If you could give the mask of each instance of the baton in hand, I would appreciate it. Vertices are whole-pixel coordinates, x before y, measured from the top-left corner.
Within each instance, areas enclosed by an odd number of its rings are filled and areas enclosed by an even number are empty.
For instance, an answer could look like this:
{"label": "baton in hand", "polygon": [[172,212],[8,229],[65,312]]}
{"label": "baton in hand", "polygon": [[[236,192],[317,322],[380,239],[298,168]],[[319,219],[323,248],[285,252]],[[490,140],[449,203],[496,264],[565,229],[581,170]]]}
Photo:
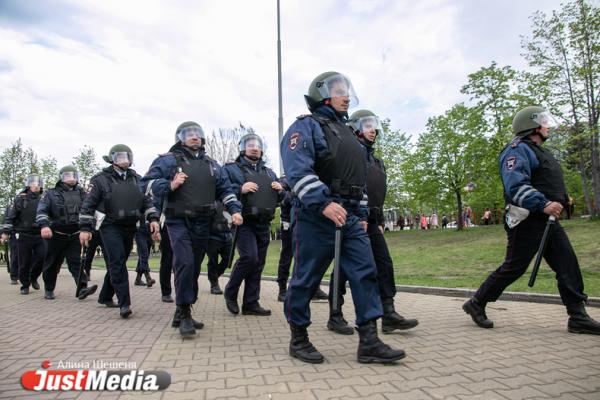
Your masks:
{"label": "baton in hand", "polygon": [[332,312],[339,312],[340,303],[339,300],[340,290],[339,286],[340,282],[340,258],[342,227],[340,226],[336,226],[335,236],[334,255],[333,285]]}
{"label": "baton in hand", "polygon": [[78,297],[82,288],[83,282],[83,278],[85,274],[84,270],[85,266],[86,256],[88,247],[83,245],[82,250],[78,276],[75,297]]}
{"label": "baton in hand", "polygon": [[543,257],[548,240],[550,231],[552,227],[555,223],[556,218],[551,215],[548,219],[541,241],[531,274],[528,284],[529,287],[533,287],[536,279],[537,275],[541,262],[542,257]]}
{"label": "baton in hand", "polygon": [[235,252],[235,249],[238,236],[238,228],[239,228],[236,224],[233,229],[234,229],[232,243],[231,248],[229,254],[229,258],[227,262],[227,269],[231,269]]}

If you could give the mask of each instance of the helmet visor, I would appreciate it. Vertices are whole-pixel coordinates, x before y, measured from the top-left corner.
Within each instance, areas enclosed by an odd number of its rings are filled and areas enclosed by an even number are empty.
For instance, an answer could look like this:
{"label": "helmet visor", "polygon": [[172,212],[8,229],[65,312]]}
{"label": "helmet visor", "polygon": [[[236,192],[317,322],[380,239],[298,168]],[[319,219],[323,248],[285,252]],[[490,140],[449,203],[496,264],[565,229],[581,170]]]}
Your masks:
{"label": "helmet visor", "polygon": [[130,165],[129,166],[133,164],[133,157],[132,153],[128,152],[115,152],[111,154],[111,159],[113,164],[121,165],[126,164]]}
{"label": "helmet visor", "polygon": [[545,128],[553,129],[558,127],[559,126],[558,122],[554,116],[548,111],[544,111],[544,112],[533,114],[531,118],[534,121],[541,126]]}
{"label": "helmet visor", "polygon": [[180,130],[177,134],[178,139],[182,142],[182,143],[194,137],[196,137],[199,139],[205,139],[205,135],[201,127],[199,126],[190,126]]}
{"label": "helmet visor", "polygon": [[60,174],[60,181],[67,183],[68,182],[73,180],[77,181],[79,180],[79,176],[77,172],[73,171],[66,171],[61,173]]}
{"label": "helmet visor", "polygon": [[351,82],[347,77],[341,74],[334,74],[316,83],[317,90],[324,99],[336,97],[348,97],[350,101],[350,108],[357,106],[359,102]]}
{"label": "helmet visor", "polygon": [[375,116],[367,116],[359,119],[357,124],[358,126],[358,130],[361,132],[365,132],[371,130],[373,130],[380,131],[382,127],[379,118]]}
{"label": "helmet visor", "polygon": [[34,175],[30,176],[28,176],[25,183],[25,186],[29,187],[34,186],[43,187],[43,180],[40,176]]}
{"label": "helmet visor", "polygon": [[240,146],[239,149],[242,153],[244,151],[257,149],[261,151],[263,151],[263,144],[261,138],[257,136],[251,136],[247,138],[240,142]]}

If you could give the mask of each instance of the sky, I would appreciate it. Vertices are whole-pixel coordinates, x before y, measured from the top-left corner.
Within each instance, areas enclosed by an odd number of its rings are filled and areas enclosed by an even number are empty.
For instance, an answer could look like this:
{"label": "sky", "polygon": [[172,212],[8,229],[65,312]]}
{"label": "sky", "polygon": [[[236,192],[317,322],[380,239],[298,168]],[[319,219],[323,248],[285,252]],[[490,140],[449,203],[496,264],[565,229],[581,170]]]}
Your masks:
{"label": "sky", "polygon": [[[56,157],[59,167],[68,164],[84,145],[95,148],[99,163],[113,144],[123,143],[132,147],[137,173],[144,174],[155,157],[173,145],[175,129],[183,121],[194,120],[208,133],[219,128],[233,128],[241,122],[265,138],[271,166],[279,171],[277,80],[277,46],[276,0],[146,0],[142,1],[102,0],[0,0],[0,149],[20,138],[39,155]],[[531,35],[530,16],[537,10],[548,12],[559,8],[559,0],[501,0],[497,1],[455,0],[281,0],[281,25],[284,132],[297,116],[308,113],[303,99],[313,78],[325,71],[338,71],[350,77],[359,99],[358,109],[370,109],[382,118],[390,118],[392,130],[401,129],[416,138],[425,129],[426,119],[443,113],[457,103],[469,99],[459,92],[470,74],[494,61],[520,69],[528,67],[521,55],[520,35]]]}

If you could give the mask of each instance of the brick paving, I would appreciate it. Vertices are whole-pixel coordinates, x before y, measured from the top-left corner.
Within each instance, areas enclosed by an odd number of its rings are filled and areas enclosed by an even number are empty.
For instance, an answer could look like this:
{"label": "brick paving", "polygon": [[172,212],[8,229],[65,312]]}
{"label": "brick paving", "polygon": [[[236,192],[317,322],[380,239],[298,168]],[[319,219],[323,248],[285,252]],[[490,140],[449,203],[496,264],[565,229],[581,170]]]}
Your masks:
{"label": "brick paving", "polygon": [[[400,292],[396,298],[396,308],[407,316],[419,318],[421,324],[413,330],[381,336],[388,344],[405,349],[407,357],[396,365],[359,365],[355,359],[358,335],[340,336],[326,330],[327,303],[312,303],[313,323],[309,330],[312,341],[326,357],[326,362],[319,365],[305,364],[288,356],[289,330],[276,296],[276,282],[263,281],[261,305],[274,310],[270,317],[232,316],[226,310],[222,296],[209,295],[206,276],[201,276],[200,298],[193,315],[207,324],[194,339],[182,340],[175,329],[169,327],[174,305],[160,302],[160,288],[131,287],[133,316],[123,321],[116,311],[97,304],[97,294],[82,302],[74,298],[74,284],[67,271],[62,269],[54,301],[43,300],[41,292],[34,291],[26,297],[18,293],[19,286],[10,286],[8,274],[0,272],[0,398],[31,398],[33,394],[20,388],[20,376],[25,370],[38,369],[42,360],[78,362],[98,360],[135,362],[139,369],[168,371],[172,377],[171,386],[163,392],[143,393],[138,392],[36,393],[35,398],[125,399],[297,399],[566,399],[600,399],[600,336],[567,334],[566,313],[561,305],[503,301],[489,305],[488,316],[495,321],[495,329],[485,330],[476,327],[460,307],[465,299]],[[349,300],[344,309],[348,320],[353,320],[352,306]],[[104,271],[93,270],[93,282],[101,281]],[[600,319],[600,307],[587,309],[595,319]]]}

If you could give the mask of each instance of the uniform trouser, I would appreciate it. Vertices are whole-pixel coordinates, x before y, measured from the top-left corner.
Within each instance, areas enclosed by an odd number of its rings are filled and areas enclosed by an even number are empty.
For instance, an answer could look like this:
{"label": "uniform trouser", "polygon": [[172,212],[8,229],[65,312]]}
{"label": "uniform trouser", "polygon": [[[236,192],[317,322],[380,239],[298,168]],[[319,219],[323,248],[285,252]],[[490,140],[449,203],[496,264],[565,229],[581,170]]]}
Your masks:
{"label": "uniform trouser", "polygon": [[[294,267],[287,294],[284,304],[284,312],[288,322],[297,326],[308,326],[310,322],[310,302],[334,256],[335,228],[333,222],[316,212],[304,209],[293,209],[293,233]],[[340,264],[349,281],[355,308],[357,326],[383,316],[382,307],[377,280],[377,273],[367,234],[360,225],[358,217],[349,213],[342,231],[341,255]]]}
{"label": "uniform trouser", "polygon": [[290,273],[290,268],[292,260],[293,255],[292,242],[292,232],[291,228],[281,230],[281,249],[278,267],[277,283],[287,283]]}
{"label": "uniform trouser", "polygon": [[129,288],[128,271],[127,273],[126,263],[132,248],[136,229],[135,225],[120,225],[104,222],[98,231],[104,246],[105,259],[107,262],[108,272],[105,278],[103,286],[99,295],[99,301],[109,301],[116,292],[119,307],[131,305]]}
{"label": "uniform trouser", "polygon": [[172,291],[171,281],[172,269],[172,259],[173,255],[171,247],[168,232],[165,225],[161,230],[161,235],[160,248],[161,252],[160,265],[159,275],[161,291],[162,295],[165,296],[171,295]]}
{"label": "uniform trouser", "polygon": [[136,231],[135,235],[135,239],[137,250],[138,258],[136,270],[137,273],[141,273],[150,272],[149,264],[149,260],[150,248],[153,242],[149,229],[145,228],[141,228]]}
{"label": "uniform trouser", "polygon": [[[369,238],[372,252],[377,270],[377,278],[380,294],[382,301],[386,299],[393,299],[397,291],[396,292],[393,264],[386,241],[377,224],[375,223],[369,223],[367,231]],[[340,306],[344,302],[342,297],[346,292],[346,286],[347,278],[343,271],[340,275]],[[329,301],[332,302],[333,296],[333,279],[330,279]]]}
{"label": "uniform trouser", "polygon": [[9,256],[10,276],[11,280],[18,281],[18,271],[19,267],[18,260],[18,243],[17,245],[18,240],[14,231],[11,235],[9,243]]}
{"label": "uniform trouser", "polygon": [[210,239],[208,243],[206,256],[207,254],[208,261],[207,265],[208,273],[208,278],[210,282],[215,282],[223,274],[227,267],[229,259],[229,255],[232,245],[232,241],[225,241]]}
{"label": "uniform trouser", "polygon": [[[476,292],[475,297],[482,302],[496,301],[506,288],[524,274],[528,266],[538,250],[546,224],[547,216],[532,215],[510,230],[506,227],[508,240],[505,259],[498,269],[491,273]],[[570,305],[584,301],[588,298],[583,292],[584,286],[580,269],[576,255],[564,230],[558,220],[552,228],[543,257],[551,268],[555,272],[559,291],[563,304]]]}
{"label": "uniform trouser", "polygon": [[[85,256],[85,261],[84,265],[88,278],[90,275],[91,267],[98,247],[103,248],[102,242],[99,233],[96,231],[92,233],[92,237],[88,244],[87,250]],[[104,250],[103,255],[104,257]]]}
{"label": "uniform trouser", "polygon": [[[70,234],[63,234],[53,231],[53,235],[51,239],[46,239],[46,256],[43,269],[43,278],[45,285],[45,290],[52,291],[55,289],[57,277],[63,262],[66,259],[69,271],[77,284],[81,259],[81,248],[78,233]],[[82,276],[82,287],[87,287],[87,276]]]}
{"label": "uniform trouser", "polygon": [[184,305],[193,304],[197,301],[198,295],[198,280],[200,272],[200,267],[204,257],[209,238],[210,220],[196,219],[173,218],[166,221],[167,228],[173,255],[172,260],[177,305]]}
{"label": "uniform trouser", "polygon": [[45,249],[45,243],[39,234],[19,233],[19,237],[17,241],[18,251],[18,261],[19,265],[18,269],[19,273],[19,279],[21,283],[21,288],[28,288],[32,281],[36,281],[41,274],[46,250]]}
{"label": "uniform trouser", "polygon": [[268,225],[259,225],[252,223],[246,223],[237,227],[237,249],[240,257],[236,262],[231,272],[229,280],[225,288],[224,293],[225,298],[232,300],[236,300],[242,282],[244,282],[243,305],[248,306],[257,304],[260,298],[260,284],[262,272],[264,268],[267,250],[270,240],[270,231]]}

